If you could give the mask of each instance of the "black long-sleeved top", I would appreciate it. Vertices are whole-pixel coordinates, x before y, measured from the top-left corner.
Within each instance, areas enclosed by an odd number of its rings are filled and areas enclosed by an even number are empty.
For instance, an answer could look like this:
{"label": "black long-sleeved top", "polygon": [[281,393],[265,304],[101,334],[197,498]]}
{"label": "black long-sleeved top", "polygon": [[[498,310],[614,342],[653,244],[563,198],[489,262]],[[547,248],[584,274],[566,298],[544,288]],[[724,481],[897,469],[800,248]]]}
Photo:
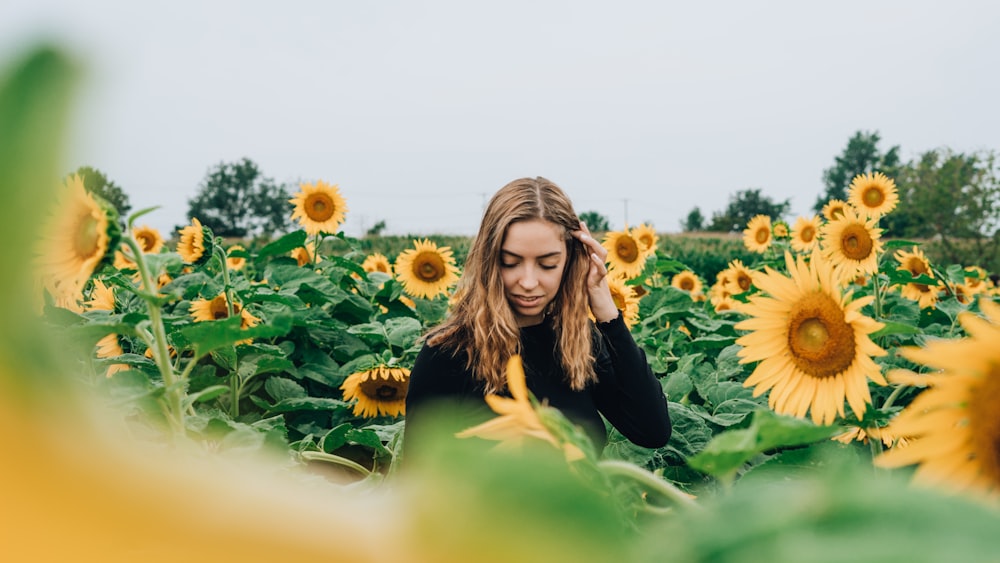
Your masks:
{"label": "black long-sleeved top", "polygon": [[[572,422],[581,426],[591,438],[598,453],[607,442],[607,431],[601,415],[634,444],[649,448],[663,447],[671,435],[671,425],[662,388],[650,369],[643,351],[636,345],[620,314],[615,320],[596,324],[599,337],[595,349],[597,382],[577,392],[569,387],[560,363],[556,335],[550,321],[521,329],[522,357],[527,385],[536,398],[558,409]],[[452,350],[425,345],[418,355],[411,373],[406,402],[405,444],[409,442],[416,428],[433,408],[432,402],[449,399],[462,413],[455,429],[459,430],[490,418],[490,412],[484,401],[485,387],[466,367],[465,353],[453,354]]]}

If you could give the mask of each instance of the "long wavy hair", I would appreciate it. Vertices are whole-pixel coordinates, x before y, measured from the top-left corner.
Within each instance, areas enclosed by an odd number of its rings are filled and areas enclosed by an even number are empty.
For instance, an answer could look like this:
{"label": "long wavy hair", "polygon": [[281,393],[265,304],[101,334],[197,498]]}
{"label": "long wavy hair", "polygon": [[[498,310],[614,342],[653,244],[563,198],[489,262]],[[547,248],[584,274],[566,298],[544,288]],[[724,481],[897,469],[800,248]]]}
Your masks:
{"label": "long wavy hair", "polygon": [[563,227],[566,247],[566,262],[558,292],[548,310],[557,338],[559,358],[570,387],[578,391],[595,379],[592,333],[589,317],[586,282],[589,261],[584,247],[570,232],[580,228],[579,220],[568,197],[558,186],[545,178],[520,178],[501,188],[491,199],[483,217],[480,229],[468,253],[462,278],[455,293],[448,318],[428,334],[427,343],[449,349],[455,354],[465,353],[468,368],[483,384],[487,393],[496,393],[506,387],[505,366],[511,356],[521,353],[520,330],[505,294],[500,271],[500,252],[509,226],[520,221],[541,219]]}

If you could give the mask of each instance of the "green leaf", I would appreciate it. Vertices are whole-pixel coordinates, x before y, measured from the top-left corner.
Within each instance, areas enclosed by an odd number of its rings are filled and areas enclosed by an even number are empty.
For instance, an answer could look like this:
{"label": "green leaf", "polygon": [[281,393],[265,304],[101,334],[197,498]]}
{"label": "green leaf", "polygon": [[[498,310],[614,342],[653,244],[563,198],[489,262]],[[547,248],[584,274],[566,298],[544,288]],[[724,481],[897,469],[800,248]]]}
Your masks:
{"label": "green leaf", "polygon": [[214,385],[216,386],[211,386],[194,393],[187,395],[185,399],[186,405],[191,405],[195,403],[204,402],[208,401],[220,396],[229,391],[228,387],[224,385]]}
{"label": "green leaf", "polygon": [[271,256],[288,254],[296,248],[305,246],[307,235],[305,231],[300,229],[287,234],[263,247],[258,253],[260,258]]}
{"label": "green leaf", "polygon": [[884,326],[870,335],[871,339],[892,335],[913,335],[922,333],[921,329],[910,324],[891,321],[883,321]]}
{"label": "green leaf", "polygon": [[368,447],[380,454],[390,454],[389,450],[385,447],[381,439],[377,433],[371,429],[367,428],[357,429],[353,428],[348,430],[345,436],[348,442]]}
{"label": "green leaf", "polygon": [[322,451],[329,453],[333,453],[347,443],[347,433],[353,429],[353,425],[349,423],[344,423],[335,427],[328,432],[320,439],[318,444]]}
{"label": "green leaf", "polygon": [[265,390],[275,401],[280,402],[287,399],[295,399],[304,398],[308,396],[307,392],[301,385],[290,379],[279,377],[268,377],[264,384]]}
{"label": "green leaf", "polygon": [[299,411],[336,411],[348,408],[348,404],[342,401],[334,399],[315,397],[304,397],[300,398],[291,398],[282,400],[272,405],[265,406],[268,414],[274,414]]}
{"label": "green leaf", "polygon": [[414,318],[406,317],[397,317],[389,319],[385,322],[385,329],[388,335],[389,344],[394,347],[405,350],[411,347],[421,335],[422,329],[420,321]]}

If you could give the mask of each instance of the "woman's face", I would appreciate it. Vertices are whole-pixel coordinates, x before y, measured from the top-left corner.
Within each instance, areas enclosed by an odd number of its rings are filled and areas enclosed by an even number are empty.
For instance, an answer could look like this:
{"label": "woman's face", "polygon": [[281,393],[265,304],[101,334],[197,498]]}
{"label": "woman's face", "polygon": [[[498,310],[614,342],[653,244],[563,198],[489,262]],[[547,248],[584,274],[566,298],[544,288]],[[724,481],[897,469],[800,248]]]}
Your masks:
{"label": "woman's face", "polygon": [[513,222],[507,229],[502,245],[499,259],[501,276],[506,298],[512,309],[519,326],[529,326],[541,323],[548,306],[558,294],[567,257],[566,245],[563,228],[551,222],[540,219]]}

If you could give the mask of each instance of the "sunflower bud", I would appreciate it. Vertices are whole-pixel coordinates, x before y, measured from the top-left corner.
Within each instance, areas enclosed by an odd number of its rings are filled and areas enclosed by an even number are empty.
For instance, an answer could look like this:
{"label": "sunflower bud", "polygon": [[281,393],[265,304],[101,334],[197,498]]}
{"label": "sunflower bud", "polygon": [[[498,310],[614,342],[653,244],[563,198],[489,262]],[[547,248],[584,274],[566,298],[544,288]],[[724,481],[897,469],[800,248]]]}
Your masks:
{"label": "sunflower bud", "polygon": [[210,228],[203,226],[197,218],[192,218],[192,224],[184,227],[179,231],[180,239],[177,245],[177,252],[185,262],[194,265],[201,265],[205,263],[213,256],[214,235]]}

